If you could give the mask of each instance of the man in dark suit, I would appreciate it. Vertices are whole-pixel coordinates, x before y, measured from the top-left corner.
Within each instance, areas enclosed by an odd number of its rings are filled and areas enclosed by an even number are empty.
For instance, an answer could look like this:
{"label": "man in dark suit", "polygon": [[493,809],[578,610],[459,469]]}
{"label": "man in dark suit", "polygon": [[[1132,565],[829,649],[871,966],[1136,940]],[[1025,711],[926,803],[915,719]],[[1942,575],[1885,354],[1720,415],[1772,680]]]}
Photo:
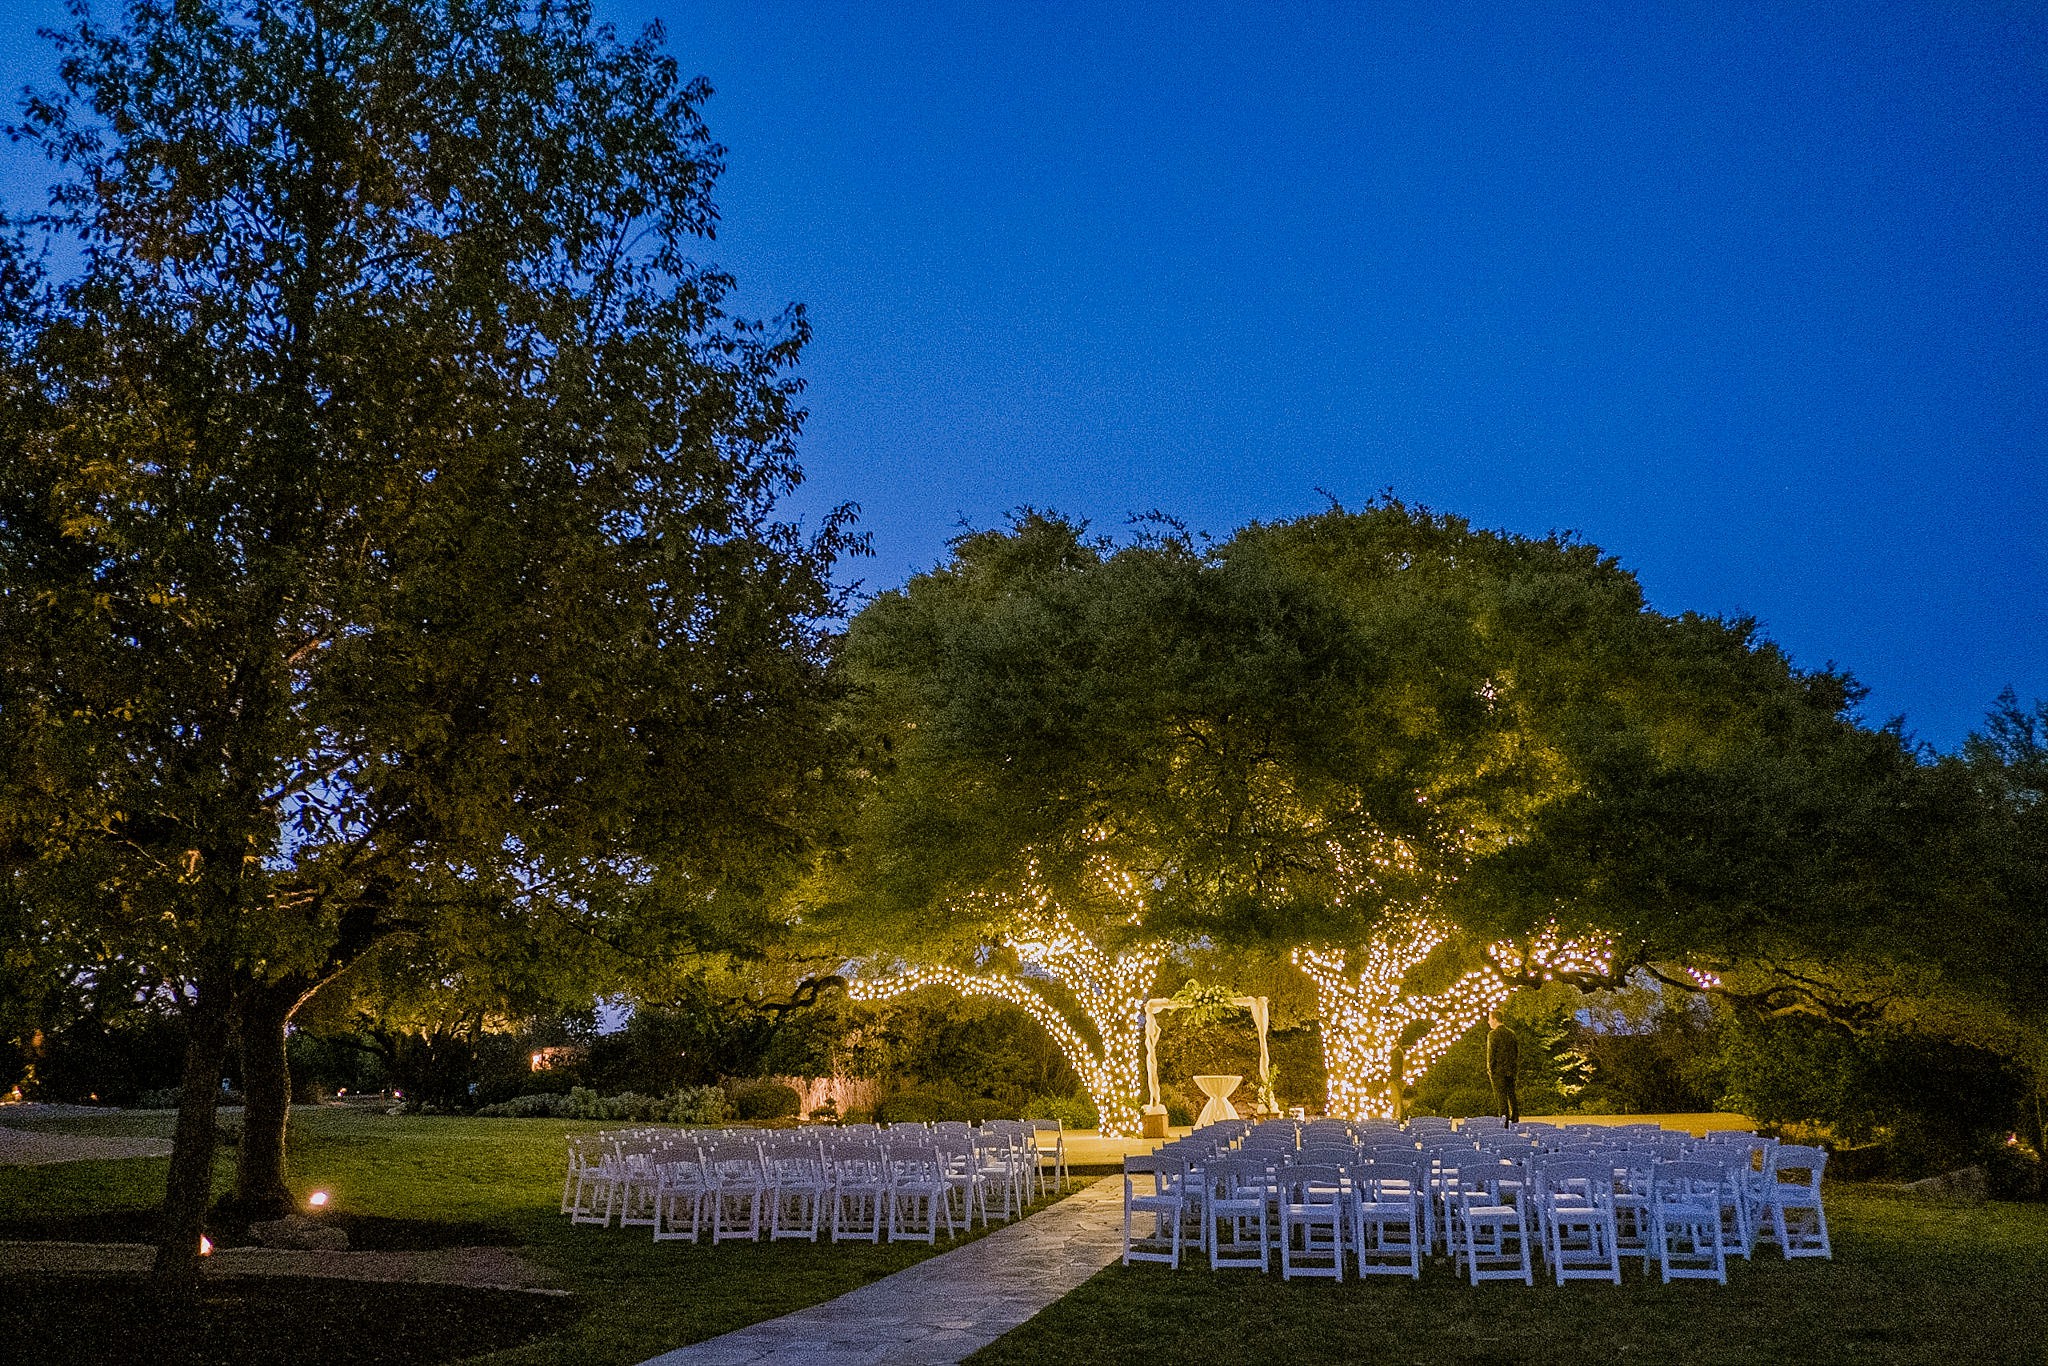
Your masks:
{"label": "man in dark suit", "polygon": [[1516,1085],[1519,1060],[1519,1041],[1514,1031],[1505,1025],[1500,1009],[1494,1009],[1488,1015],[1489,1031],[1486,1050],[1487,1071],[1494,1091],[1497,1109],[1503,1116],[1504,1127],[1518,1122],[1519,1114],[1516,1097]]}

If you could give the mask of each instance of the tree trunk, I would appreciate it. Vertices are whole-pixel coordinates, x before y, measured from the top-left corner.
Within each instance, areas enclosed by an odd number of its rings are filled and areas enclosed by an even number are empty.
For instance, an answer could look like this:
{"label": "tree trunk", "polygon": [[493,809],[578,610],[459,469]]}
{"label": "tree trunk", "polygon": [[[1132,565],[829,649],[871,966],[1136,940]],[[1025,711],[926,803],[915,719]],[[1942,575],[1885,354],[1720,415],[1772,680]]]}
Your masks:
{"label": "tree trunk", "polygon": [[179,1111],[161,1218],[160,1240],[153,1275],[159,1289],[190,1295],[196,1290],[201,1239],[212,1194],[212,1169],[217,1137],[215,1128],[221,1072],[228,1044],[231,1016],[229,993],[224,982],[202,982],[197,999],[187,1014],[188,1035]]}
{"label": "tree trunk", "polygon": [[291,1211],[292,1199],[285,1177],[291,1082],[288,1066],[286,1025],[304,990],[300,982],[289,980],[252,989],[242,1003],[239,1021],[239,1043],[244,1101],[242,1134],[238,1150],[233,1200],[238,1213],[253,1219],[276,1219]]}

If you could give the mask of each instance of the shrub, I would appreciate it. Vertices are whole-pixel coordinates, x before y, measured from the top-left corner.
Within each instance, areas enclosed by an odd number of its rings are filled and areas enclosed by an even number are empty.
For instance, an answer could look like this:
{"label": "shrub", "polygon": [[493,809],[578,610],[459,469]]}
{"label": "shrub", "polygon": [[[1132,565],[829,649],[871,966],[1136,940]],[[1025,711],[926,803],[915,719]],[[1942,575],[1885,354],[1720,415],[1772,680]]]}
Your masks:
{"label": "shrub", "polygon": [[476,1113],[483,1117],[537,1118],[576,1118],[573,1103],[568,1095],[559,1093],[536,1093],[517,1096],[507,1100],[483,1106]]}
{"label": "shrub", "polygon": [[945,1117],[945,1106],[936,1095],[921,1089],[909,1089],[885,1098],[876,1108],[877,1120],[884,1123],[919,1122],[931,1122]]}
{"label": "shrub", "polygon": [[681,1087],[667,1095],[668,1108],[667,1120],[672,1123],[709,1126],[720,1124],[732,1117],[729,1101],[722,1089],[716,1086]]}
{"label": "shrub", "polygon": [[1058,1120],[1065,1129],[1091,1130],[1099,1127],[1099,1117],[1093,1104],[1084,1097],[1056,1095],[1030,1098],[1021,1109],[1020,1118],[1045,1118]]}
{"label": "shrub", "polygon": [[587,1088],[575,1087],[567,1093],[532,1093],[482,1107],[476,1113],[481,1117],[541,1118],[715,1125],[731,1116],[724,1094],[718,1087],[680,1088],[660,1097],[628,1092],[604,1097]]}
{"label": "shrub", "polygon": [[727,1093],[734,1115],[740,1120],[772,1120],[797,1117],[803,1099],[795,1089],[779,1081],[764,1078],[734,1082],[728,1085]]}

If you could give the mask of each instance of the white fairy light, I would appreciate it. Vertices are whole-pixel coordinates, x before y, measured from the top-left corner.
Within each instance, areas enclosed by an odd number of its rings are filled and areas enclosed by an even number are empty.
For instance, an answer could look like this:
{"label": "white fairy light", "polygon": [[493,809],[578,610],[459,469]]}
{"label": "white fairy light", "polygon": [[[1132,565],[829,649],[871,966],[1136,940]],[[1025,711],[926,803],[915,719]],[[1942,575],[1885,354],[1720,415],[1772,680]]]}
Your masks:
{"label": "white fairy light", "polygon": [[[1458,933],[1454,925],[1426,912],[1410,911],[1386,920],[1362,948],[1363,964],[1354,962],[1355,949],[1330,945],[1295,949],[1291,959],[1314,982],[1322,1024],[1329,1113],[1349,1118],[1394,1117],[1395,1088],[1417,1082],[1465,1032],[1508,999],[1513,989],[1509,979],[1528,980],[1560,973],[1607,975],[1613,964],[1612,944],[1566,940],[1553,925],[1533,938],[1526,948],[1504,940],[1486,947],[1487,965],[1467,971],[1444,989],[1428,994],[1408,993],[1403,986],[1409,973]],[[1400,1040],[1419,1024],[1425,1028],[1402,1049]],[[1398,1051],[1401,1075],[1394,1075]]]}
{"label": "white fairy light", "polygon": [[[883,1000],[923,986],[944,986],[965,994],[995,997],[1022,1007],[1047,1030],[1082,1080],[1097,1109],[1100,1131],[1107,1136],[1133,1137],[1139,1134],[1145,1006],[1166,947],[1149,940],[1112,952],[1098,945],[1062,908],[1041,881],[1035,861],[1028,864],[1018,892],[977,896],[980,908],[1005,925],[998,942],[1016,952],[1024,973],[966,972],[943,965],[921,965],[889,978],[857,980],[848,985],[854,999]],[[1147,884],[1098,854],[1086,863],[1087,891],[1123,908],[1116,918],[1134,926],[1143,923]],[[1067,987],[1091,1029],[1084,1031],[1033,985],[1043,980]]]}

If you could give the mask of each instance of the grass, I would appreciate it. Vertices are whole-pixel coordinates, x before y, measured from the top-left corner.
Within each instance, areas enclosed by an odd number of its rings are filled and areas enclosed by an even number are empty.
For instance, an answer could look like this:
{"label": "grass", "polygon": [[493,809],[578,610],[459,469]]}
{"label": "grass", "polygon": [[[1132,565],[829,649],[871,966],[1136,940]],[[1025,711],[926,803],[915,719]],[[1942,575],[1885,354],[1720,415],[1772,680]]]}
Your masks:
{"label": "grass", "polygon": [[1773,1251],[1731,1266],[1729,1286],[1695,1282],[1664,1286],[1625,1269],[1625,1284],[1467,1284],[1439,1260],[1419,1283],[1380,1277],[1369,1284],[1282,1280],[1252,1272],[1174,1271],[1158,1264],[1111,1268],[969,1360],[975,1365],[1263,1359],[1303,1366],[1344,1362],[1537,1365],[1541,1363],[1883,1363],[2000,1364],[2048,1362],[2048,1205],[1934,1206],[1866,1187],[1839,1185],[1826,1195],[1836,1258],[1785,1263]]}
{"label": "grass", "polygon": [[[383,1246],[408,1236],[427,1246],[439,1241],[425,1225],[463,1225],[465,1238],[515,1245],[575,1293],[571,1318],[542,1340],[474,1358],[491,1366],[539,1366],[543,1363],[628,1363],[835,1297],[929,1257],[935,1250],[918,1244],[653,1244],[645,1230],[571,1228],[558,1212],[565,1135],[600,1127],[571,1121],[396,1117],[356,1110],[295,1111],[291,1171],[295,1191],[327,1190],[332,1211],[377,1230]],[[122,1227],[141,1227],[163,1191],[165,1159],[131,1159],[0,1169],[0,1237],[114,1237]],[[352,1332],[383,1321],[388,1285],[336,1287],[329,1281],[327,1316]],[[167,1135],[169,1115],[116,1114],[38,1121],[34,1127],[76,1134]],[[303,1343],[295,1362],[319,1366],[321,1340],[294,1308],[292,1333]],[[445,1343],[477,1340],[446,1333],[402,1361],[447,1361]],[[112,1304],[130,1303],[131,1313],[101,1313],[110,1323],[148,1317],[146,1299],[116,1292]],[[76,1349],[42,1358],[68,1364],[117,1355]],[[226,1191],[232,1157],[222,1156],[216,1186]],[[451,1316],[462,1314],[463,1292],[446,1295]]]}

